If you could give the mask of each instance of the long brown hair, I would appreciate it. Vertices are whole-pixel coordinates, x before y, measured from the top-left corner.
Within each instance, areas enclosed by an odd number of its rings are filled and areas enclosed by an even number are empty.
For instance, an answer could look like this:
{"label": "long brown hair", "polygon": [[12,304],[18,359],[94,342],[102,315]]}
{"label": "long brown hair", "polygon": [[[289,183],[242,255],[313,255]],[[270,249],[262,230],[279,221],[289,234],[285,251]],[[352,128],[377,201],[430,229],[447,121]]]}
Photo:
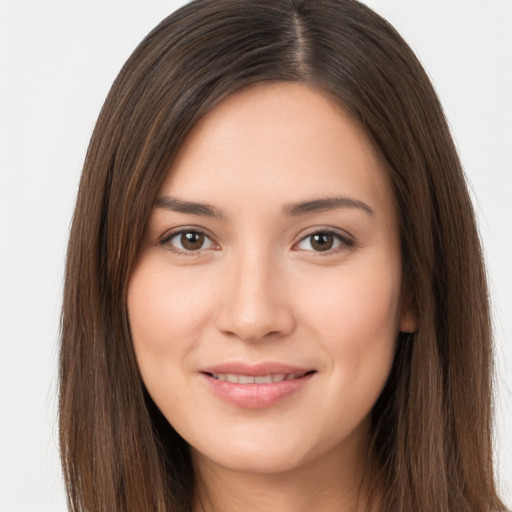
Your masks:
{"label": "long brown hair", "polygon": [[389,173],[399,215],[405,279],[408,293],[418,308],[418,329],[414,335],[400,335],[390,379],[372,412],[373,427],[372,456],[377,461],[376,476],[383,490],[382,512],[477,512],[505,510],[495,493],[492,463],[491,428],[491,388],[492,350],[486,279],[476,227],[464,176],[440,105],[425,72],[408,46],[389,24],[365,6],[353,0],[209,0],[192,2],[167,18],[148,35],[130,57],[114,83],[101,112],[87,154],[70,235],[63,302],[60,367],[60,443],[70,511],[97,512],[179,512],[192,510],[194,475],[187,444],[166,421],[145,390],[133,353],[126,307],[126,290],[155,197],[183,140],[197,121],[221,99],[244,86],[264,81],[291,81],[309,84],[336,98],[364,128]]}

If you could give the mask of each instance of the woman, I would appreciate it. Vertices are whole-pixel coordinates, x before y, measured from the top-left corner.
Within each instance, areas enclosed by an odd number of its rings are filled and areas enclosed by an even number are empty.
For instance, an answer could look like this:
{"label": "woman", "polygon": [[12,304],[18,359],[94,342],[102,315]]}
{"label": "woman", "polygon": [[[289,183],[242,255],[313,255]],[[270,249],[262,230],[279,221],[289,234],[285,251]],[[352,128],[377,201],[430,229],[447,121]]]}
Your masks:
{"label": "woman", "polygon": [[491,345],[485,276],[470,200],[450,134],[434,92],[418,61],[397,33],[372,11],[354,1],[223,1],[191,3],[164,20],[136,49],[116,80],[98,120],[85,163],[69,245],[62,328],[60,424],[63,465],[71,510],[224,511],[236,510],[504,511],[494,489],[491,446],[490,387]]}

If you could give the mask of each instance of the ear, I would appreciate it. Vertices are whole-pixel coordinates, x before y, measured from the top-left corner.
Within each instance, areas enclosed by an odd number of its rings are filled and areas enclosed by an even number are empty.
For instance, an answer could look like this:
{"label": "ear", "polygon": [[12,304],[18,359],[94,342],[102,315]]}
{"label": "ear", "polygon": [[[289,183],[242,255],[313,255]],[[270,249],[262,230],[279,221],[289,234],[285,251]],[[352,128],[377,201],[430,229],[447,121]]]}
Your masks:
{"label": "ear", "polygon": [[415,299],[410,291],[407,291],[405,294],[404,299],[402,303],[402,309],[400,319],[400,331],[404,333],[413,333],[417,330],[418,318],[418,311]]}

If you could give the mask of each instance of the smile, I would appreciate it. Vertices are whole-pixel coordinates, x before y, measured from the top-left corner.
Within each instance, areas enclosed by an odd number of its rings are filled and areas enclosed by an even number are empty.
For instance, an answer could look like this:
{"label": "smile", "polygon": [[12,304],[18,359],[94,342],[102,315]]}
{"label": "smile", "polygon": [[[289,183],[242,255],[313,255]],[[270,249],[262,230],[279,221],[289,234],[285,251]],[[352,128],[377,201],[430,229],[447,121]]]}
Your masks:
{"label": "smile", "polygon": [[285,374],[283,373],[258,376],[229,373],[224,374],[220,373],[216,374],[213,373],[209,375],[217,380],[226,382],[242,384],[270,384],[303,377],[310,372],[303,372],[301,373],[297,373]]}
{"label": "smile", "polygon": [[245,409],[262,409],[277,405],[289,397],[295,396],[308,386],[317,371],[274,363],[269,363],[253,366],[240,363],[228,363],[209,368],[205,368],[199,373],[208,389],[217,397],[229,405]]}

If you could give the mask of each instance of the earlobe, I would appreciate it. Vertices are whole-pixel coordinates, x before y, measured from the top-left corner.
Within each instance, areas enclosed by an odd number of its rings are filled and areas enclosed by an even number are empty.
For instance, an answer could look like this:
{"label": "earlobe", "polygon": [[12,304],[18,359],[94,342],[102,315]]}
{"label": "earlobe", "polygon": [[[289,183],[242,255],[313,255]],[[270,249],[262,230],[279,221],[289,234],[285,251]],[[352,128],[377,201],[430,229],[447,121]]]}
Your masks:
{"label": "earlobe", "polygon": [[418,318],[418,314],[416,304],[414,300],[408,300],[404,303],[401,315],[400,324],[400,331],[404,333],[412,333],[416,332],[417,328]]}

